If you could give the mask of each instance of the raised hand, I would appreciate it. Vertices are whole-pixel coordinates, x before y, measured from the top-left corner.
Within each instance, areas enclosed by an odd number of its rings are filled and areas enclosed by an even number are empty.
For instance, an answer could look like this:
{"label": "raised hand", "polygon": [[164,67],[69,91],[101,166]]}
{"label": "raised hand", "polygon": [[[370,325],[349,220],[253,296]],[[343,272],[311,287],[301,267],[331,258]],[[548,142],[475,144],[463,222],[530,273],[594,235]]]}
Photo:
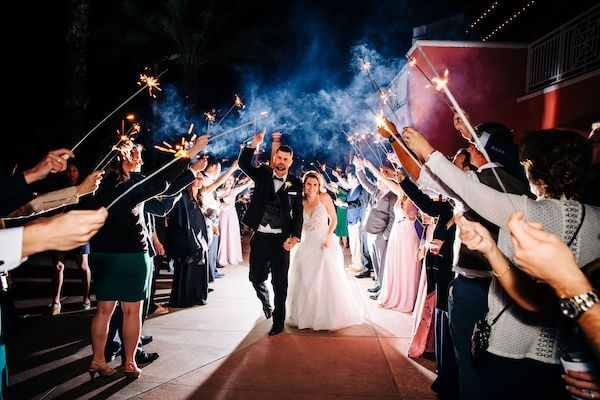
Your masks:
{"label": "raised hand", "polygon": [[206,168],[208,161],[206,158],[202,158],[192,164],[190,168],[192,171],[196,176]]}
{"label": "raised hand", "polygon": [[70,150],[63,148],[51,151],[34,167],[24,172],[25,179],[28,184],[44,179],[50,173],[56,173],[63,172],[67,166],[67,160],[74,157],[74,155]]}
{"label": "raised hand", "polygon": [[259,133],[255,134],[252,139],[251,143],[249,147],[251,148],[255,148],[257,147],[263,142],[265,134],[266,134],[266,128],[262,128],[264,129]]}
{"label": "raised hand", "polygon": [[410,127],[405,127],[403,130],[403,137],[406,144],[413,152],[422,158],[425,159],[435,150],[425,138],[422,134],[415,129]]}
{"label": "raised hand", "polygon": [[383,118],[382,125],[378,126],[378,131],[379,135],[383,137],[388,139],[393,136],[398,136],[398,132],[396,126],[390,121],[387,118]]}
{"label": "raised hand", "polygon": [[198,154],[206,150],[208,143],[209,135],[202,135],[197,138],[194,143],[192,147],[188,152],[190,158],[194,157]]}

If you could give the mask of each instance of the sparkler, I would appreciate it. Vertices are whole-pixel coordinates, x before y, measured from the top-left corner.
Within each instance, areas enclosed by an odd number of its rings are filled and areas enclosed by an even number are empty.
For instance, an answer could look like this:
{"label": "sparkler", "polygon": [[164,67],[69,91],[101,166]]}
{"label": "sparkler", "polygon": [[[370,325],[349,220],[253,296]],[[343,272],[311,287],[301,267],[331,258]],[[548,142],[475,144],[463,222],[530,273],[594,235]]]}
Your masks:
{"label": "sparkler", "polygon": [[152,88],[159,90],[158,85],[158,79],[168,71],[168,67],[156,77],[151,79],[146,75],[140,75],[140,81],[142,76],[146,76],[146,83],[131,96],[122,103],[115,109],[111,112],[81,138],[71,149],[73,152],[95,131],[107,120],[118,111],[148,87],[150,92]]}
{"label": "sparkler", "polygon": [[363,134],[359,136],[359,141],[361,140],[365,142],[380,164],[382,164],[382,161],[380,157],[369,143],[367,139],[367,134]]}
{"label": "sparkler", "polygon": [[156,94],[153,91],[153,89],[158,91],[162,91],[157,77],[153,77],[145,74],[140,74],[139,78],[138,85],[142,86],[143,84],[143,88],[148,88],[148,92],[151,97],[156,98]]}
{"label": "sparkler", "polygon": [[[327,173],[327,168],[331,169],[333,172],[333,169],[325,164],[321,163],[317,160],[314,161],[320,166],[320,168],[330,181],[332,180],[331,176]],[[314,165],[314,163],[311,163],[311,165]]]}
{"label": "sparkler", "polygon": [[[118,153],[120,151],[119,146],[128,140],[131,140],[135,135],[141,131],[141,125],[138,123],[134,123],[130,129],[125,133],[120,133],[118,130],[117,132],[120,138],[118,142],[113,146],[92,171],[104,170],[110,163]],[[110,157],[112,153],[112,157]]]}
{"label": "sparkler", "polygon": [[207,122],[207,132],[210,133],[210,127],[214,122],[216,119],[216,114],[217,114],[215,109],[211,109],[213,110],[204,113],[204,116]]}
{"label": "sparkler", "polygon": [[342,131],[347,138],[348,142],[355,151],[356,154],[360,154],[364,160],[365,157],[366,158],[364,154],[357,145],[354,144],[354,140],[347,132],[342,129],[341,131]]}
{"label": "sparkler", "polygon": [[[409,65],[412,67],[416,67],[423,77],[428,81],[430,86],[436,88],[436,90],[441,91],[438,89],[436,84],[434,84],[435,80],[435,77],[433,82],[430,78],[429,78],[421,68],[417,62],[415,57],[410,56],[407,54],[406,56],[409,61]],[[453,108],[452,107],[446,98],[447,97],[443,97],[445,104],[451,109]],[[446,74],[445,84],[447,84],[448,80],[448,76]]]}
{"label": "sparkler", "polygon": [[[469,131],[478,148],[484,156],[487,162],[491,162],[489,155],[480,140],[468,118],[466,116],[462,108],[458,103],[447,85],[448,81],[448,71],[446,70],[443,79],[439,74],[437,70],[430,61],[422,48],[418,45],[418,49],[430,68],[435,73],[436,77],[432,80],[440,87],[437,90],[443,91],[453,107],[460,117]],[[491,168],[494,176],[500,187],[504,193],[508,193],[495,168]],[[516,207],[509,196],[507,196],[514,210],[517,211]]]}
{"label": "sparkler", "polygon": [[219,126],[223,121],[233,110],[235,108],[243,109],[245,106],[240,97],[236,94],[235,96],[234,94],[234,100],[233,104],[220,120],[219,120],[215,126],[215,128]]}
{"label": "sparkler", "polygon": [[209,141],[214,140],[245,127],[250,125],[253,124],[256,126],[256,121],[264,119],[268,117],[268,113],[269,112],[265,111],[260,113],[259,117],[255,117],[254,120],[247,122],[232,128],[224,131],[210,138]]}

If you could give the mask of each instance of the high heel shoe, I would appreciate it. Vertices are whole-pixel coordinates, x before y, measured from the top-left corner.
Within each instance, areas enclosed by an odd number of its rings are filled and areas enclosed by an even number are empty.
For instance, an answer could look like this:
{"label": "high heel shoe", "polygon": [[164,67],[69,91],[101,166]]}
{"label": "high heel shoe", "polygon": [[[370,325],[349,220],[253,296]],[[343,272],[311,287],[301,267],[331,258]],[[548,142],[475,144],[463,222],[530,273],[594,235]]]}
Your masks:
{"label": "high heel shoe", "polygon": [[92,381],[95,379],[96,373],[100,376],[110,376],[118,372],[113,368],[109,367],[105,362],[92,361],[88,370],[88,372]]}
{"label": "high heel shoe", "polygon": [[131,381],[139,378],[141,374],[142,370],[135,365],[136,364],[132,362],[128,362],[124,364],[124,366],[123,371],[125,376],[128,381]]}

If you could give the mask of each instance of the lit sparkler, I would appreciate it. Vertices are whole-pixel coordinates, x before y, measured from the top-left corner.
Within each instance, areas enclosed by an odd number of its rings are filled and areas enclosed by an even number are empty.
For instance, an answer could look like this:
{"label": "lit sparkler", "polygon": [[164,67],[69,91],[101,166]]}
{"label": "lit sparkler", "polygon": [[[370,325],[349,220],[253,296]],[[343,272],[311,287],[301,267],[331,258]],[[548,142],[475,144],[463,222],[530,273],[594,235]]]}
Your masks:
{"label": "lit sparkler", "polygon": [[431,80],[436,84],[435,89],[440,92],[447,86],[448,82],[448,77],[449,73],[448,69],[446,69],[443,78],[439,77],[435,77]]}
{"label": "lit sparkler", "polygon": [[161,87],[160,89],[160,84],[157,77],[150,76],[145,74],[140,74],[139,77],[138,85],[143,86],[143,88],[148,88],[148,92],[151,97],[156,98],[156,94],[152,90],[162,91]]}
{"label": "lit sparkler", "polygon": [[234,94],[234,100],[233,104],[220,120],[218,122],[215,126],[215,128],[218,127],[233,110],[236,107],[240,109],[246,108],[240,97],[236,94],[235,96]]}
{"label": "lit sparkler", "polygon": [[[143,91],[148,87],[148,83],[135,92],[134,94],[127,99],[111,112],[95,126],[82,137],[70,150],[74,152],[85,140],[105,122],[113,115],[129,102]],[[166,69],[156,77],[151,80],[152,84],[158,85],[158,79],[169,70]]]}
{"label": "lit sparkler", "polygon": [[[209,140],[209,142],[245,127],[254,124],[256,128],[256,121],[264,119],[268,117],[268,111],[264,111],[260,113],[258,117],[256,117],[251,121],[242,124],[224,131],[219,133],[216,135],[212,136]],[[256,132],[256,129],[253,130]]]}

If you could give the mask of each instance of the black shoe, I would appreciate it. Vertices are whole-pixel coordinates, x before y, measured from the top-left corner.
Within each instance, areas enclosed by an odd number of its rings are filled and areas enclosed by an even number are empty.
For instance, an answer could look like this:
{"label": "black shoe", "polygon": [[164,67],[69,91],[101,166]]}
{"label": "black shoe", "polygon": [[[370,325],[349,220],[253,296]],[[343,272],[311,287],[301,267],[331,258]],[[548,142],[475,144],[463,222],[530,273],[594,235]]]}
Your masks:
{"label": "black shoe", "polygon": [[149,335],[141,335],[140,338],[142,346],[146,345],[152,342],[153,340],[153,336]]}
{"label": "black shoe", "polygon": [[138,351],[135,356],[135,360],[137,364],[145,364],[150,363],[154,361],[159,358],[159,353],[149,353],[142,351]]}
{"label": "black shoe", "polygon": [[380,291],[380,287],[379,286],[375,286],[375,287],[367,289],[368,291],[368,292],[372,293],[376,293]]}
{"label": "black shoe", "polygon": [[285,327],[281,326],[273,325],[271,329],[268,334],[269,336],[273,336],[278,334],[282,332],[284,328]]}
{"label": "black shoe", "polygon": [[219,264],[218,263],[216,267],[220,269],[225,267],[224,266]]}
{"label": "black shoe", "polygon": [[272,316],[272,310],[270,306],[264,306],[263,309],[266,319],[270,319]]}
{"label": "black shoe", "polygon": [[366,270],[368,271],[365,271],[355,275],[355,277],[360,279],[363,278],[367,278],[371,276],[370,270]]}
{"label": "black shoe", "polygon": [[208,293],[210,293],[214,291],[214,289],[212,288],[208,288]]}
{"label": "black shoe", "polygon": [[374,294],[369,296],[371,298],[369,299],[376,300],[378,299],[378,294]]}
{"label": "black shoe", "polygon": [[224,277],[226,275],[224,274],[219,274],[221,273],[217,274],[214,276],[215,279],[219,279]]}

